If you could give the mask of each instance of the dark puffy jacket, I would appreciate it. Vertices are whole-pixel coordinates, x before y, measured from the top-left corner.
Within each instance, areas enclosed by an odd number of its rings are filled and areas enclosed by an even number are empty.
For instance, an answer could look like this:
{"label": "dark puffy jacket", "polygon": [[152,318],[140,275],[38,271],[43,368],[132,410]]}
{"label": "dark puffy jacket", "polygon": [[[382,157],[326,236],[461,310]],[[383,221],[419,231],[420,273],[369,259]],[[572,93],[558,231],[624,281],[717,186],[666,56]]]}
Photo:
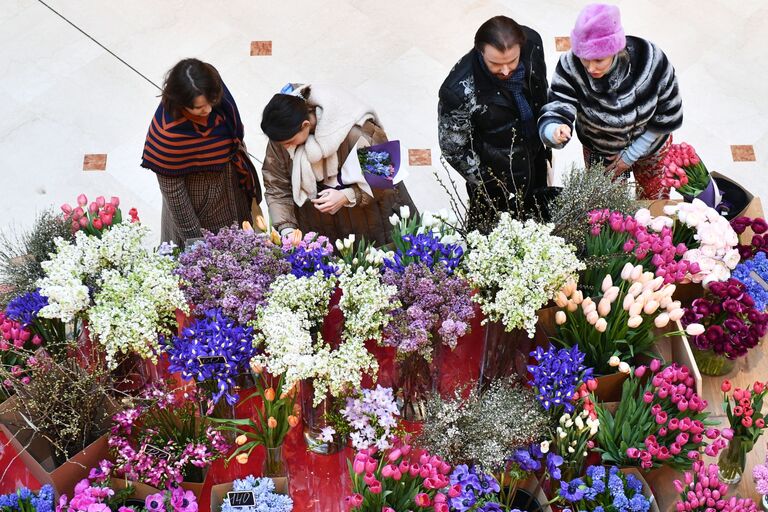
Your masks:
{"label": "dark puffy jacket", "polygon": [[[526,197],[547,187],[547,162],[551,154],[542,144],[537,133],[525,135],[517,106],[512,95],[497,84],[478,64],[478,60],[473,49],[456,64],[439,90],[439,142],[444,157],[466,180],[471,194],[473,188],[493,178],[503,181],[511,191],[512,177],[516,188],[525,187]],[[534,123],[547,99],[547,76],[541,37],[537,32],[527,27],[523,27],[527,40],[520,52],[526,69],[525,94],[533,111]]]}

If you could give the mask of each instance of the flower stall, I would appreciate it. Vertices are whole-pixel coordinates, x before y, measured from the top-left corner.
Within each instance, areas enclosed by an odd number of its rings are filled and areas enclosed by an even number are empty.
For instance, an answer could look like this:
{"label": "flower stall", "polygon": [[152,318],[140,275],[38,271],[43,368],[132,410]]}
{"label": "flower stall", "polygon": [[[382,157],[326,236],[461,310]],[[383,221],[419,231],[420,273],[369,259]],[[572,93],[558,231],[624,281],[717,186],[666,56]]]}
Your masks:
{"label": "flower stall", "polygon": [[[379,247],[353,236],[333,241],[317,233],[293,233],[283,238],[263,221],[209,233],[183,251],[167,244],[154,249],[135,209],[124,220],[117,199],[78,197],[77,206],[42,215],[27,238],[36,246],[0,250],[0,257],[27,254],[22,266],[0,261],[0,282],[8,284],[0,314],[0,437],[0,504],[66,511],[283,511],[312,509],[332,512],[621,510],[753,510],[766,491],[762,434],[765,424],[762,342],[768,331],[768,226],[752,197],[747,217],[722,204],[733,196],[688,145],[671,150],[665,177],[687,200],[645,207],[628,200],[618,188],[579,201],[577,215],[564,199],[554,203],[552,224],[502,213],[487,234],[467,229],[462,215],[447,211],[414,213],[406,207],[391,216],[393,245]],[[397,164],[370,150],[357,162],[380,178]],[[567,182],[563,194],[586,190],[584,180],[603,181],[586,173]]]}

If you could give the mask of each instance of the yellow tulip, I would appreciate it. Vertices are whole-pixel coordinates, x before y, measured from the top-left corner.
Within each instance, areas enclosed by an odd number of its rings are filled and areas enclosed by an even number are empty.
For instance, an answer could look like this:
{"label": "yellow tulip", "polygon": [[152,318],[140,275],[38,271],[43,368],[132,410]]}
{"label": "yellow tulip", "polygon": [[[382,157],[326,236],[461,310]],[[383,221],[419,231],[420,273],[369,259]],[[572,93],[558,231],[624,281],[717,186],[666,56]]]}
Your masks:
{"label": "yellow tulip", "polygon": [[247,441],[247,436],[243,434],[241,434],[235,439],[235,443],[239,446],[240,446],[244,445]]}
{"label": "yellow tulip", "polygon": [[241,464],[246,464],[248,461],[249,457],[247,453],[241,453],[236,456],[236,461]]}

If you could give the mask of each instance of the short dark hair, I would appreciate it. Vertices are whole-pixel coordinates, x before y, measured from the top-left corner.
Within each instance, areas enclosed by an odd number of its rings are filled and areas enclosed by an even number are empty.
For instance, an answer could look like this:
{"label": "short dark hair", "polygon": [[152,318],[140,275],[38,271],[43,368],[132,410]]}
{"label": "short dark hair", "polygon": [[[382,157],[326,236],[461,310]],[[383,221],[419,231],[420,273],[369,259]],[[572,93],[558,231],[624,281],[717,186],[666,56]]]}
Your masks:
{"label": "short dark hair", "polygon": [[223,84],[219,73],[212,65],[193,58],[182,60],[169,70],[165,77],[161,100],[164,108],[176,117],[180,117],[183,108],[192,108],[196,97],[203,95],[211,105],[217,105],[221,101],[223,94]]}
{"label": "short dark hair", "polygon": [[506,51],[517,45],[524,46],[526,42],[526,36],[524,31],[520,25],[512,19],[503,15],[499,15],[492,18],[483,23],[476,32],[474,41],[475,49],[482,53],[487,44],[502,52]]}
{"label": "short dark hair", "polygon": [[303,122],[309,120],[309,110],[307,102],[303,97],[280,93],[274,95],[264,109],[262,117],[261,126],[262,131],[272,140],[277,142],[289,140],[300,131]]}

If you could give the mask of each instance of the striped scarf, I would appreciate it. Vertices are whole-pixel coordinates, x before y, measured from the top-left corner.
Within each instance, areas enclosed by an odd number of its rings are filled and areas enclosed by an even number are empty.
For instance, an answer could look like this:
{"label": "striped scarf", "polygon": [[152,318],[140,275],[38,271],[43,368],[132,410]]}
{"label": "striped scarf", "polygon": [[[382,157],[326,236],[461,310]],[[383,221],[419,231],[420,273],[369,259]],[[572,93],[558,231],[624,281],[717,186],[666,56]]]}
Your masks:
{"label": "striped scarf", "polygon": [[207,171],[223,171],[231,163],[240,175],[240,184],[253,197],[261,200],[261,192],[256,169],[247,154],[242,143],[243,139],[244,129],[236,104],[225,85],[224,93],[221,101],[207,117],[193,116],[183,110],[181,118],[176,118],[160,104],[155,113],[149,128],[144,147],[141,166],[162,175],[172,177]]}

